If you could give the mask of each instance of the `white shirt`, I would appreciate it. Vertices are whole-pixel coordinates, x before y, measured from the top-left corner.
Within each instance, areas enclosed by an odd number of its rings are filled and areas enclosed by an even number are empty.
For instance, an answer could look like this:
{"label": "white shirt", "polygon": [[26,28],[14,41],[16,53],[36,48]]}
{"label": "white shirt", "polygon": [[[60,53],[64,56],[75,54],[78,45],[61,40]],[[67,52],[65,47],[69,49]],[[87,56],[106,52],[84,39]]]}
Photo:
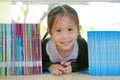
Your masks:
{"label": "white shirt", "polygon": [[46,46],[46,50],[48,55],[49,55],[50,61],[54,63],[63,61],[67,62],[72,60],[76,60],[78,56],[78,45],[77,41],[75,42],[73,51],[72,51],[71,55],[65,58],[61,56],[58,52],[56,48],[56,46],[53,40],[51,40],[53,39],[49,40]]}

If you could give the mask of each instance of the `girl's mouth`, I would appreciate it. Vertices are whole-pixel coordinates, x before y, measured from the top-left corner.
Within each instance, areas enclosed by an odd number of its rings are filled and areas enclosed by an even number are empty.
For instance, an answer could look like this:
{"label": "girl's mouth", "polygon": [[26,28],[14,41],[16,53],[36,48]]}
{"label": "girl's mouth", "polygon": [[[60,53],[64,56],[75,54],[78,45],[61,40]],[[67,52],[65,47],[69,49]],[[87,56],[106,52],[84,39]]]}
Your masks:
{"label": "girl's mouth", "polygon": [[61,42],[64,46],[68,46],[71,42],[72,41],[63,41],[65,42]]}

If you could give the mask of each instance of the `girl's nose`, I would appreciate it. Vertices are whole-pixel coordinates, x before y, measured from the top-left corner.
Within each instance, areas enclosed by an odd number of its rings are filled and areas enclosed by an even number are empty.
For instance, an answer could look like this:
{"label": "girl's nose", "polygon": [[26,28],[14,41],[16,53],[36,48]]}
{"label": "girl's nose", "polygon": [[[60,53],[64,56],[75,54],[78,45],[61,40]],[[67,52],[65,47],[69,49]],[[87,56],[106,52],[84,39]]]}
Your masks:
{"label": "girl's nose", "polygon": [[63,32],[62,35],[62,39],[65,39],[69,37],[69,34],[67,32]]}

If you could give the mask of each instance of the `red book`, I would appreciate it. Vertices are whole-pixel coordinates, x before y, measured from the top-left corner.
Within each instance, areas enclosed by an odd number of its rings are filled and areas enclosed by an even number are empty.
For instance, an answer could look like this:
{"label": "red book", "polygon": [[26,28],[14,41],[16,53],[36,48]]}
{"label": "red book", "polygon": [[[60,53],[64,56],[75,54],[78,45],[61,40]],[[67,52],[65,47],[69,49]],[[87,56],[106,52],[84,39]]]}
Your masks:
{"label": "red book", "polygon": [[39,74],[43,73],[42,72],[42,62],[41,49],[41,42],[40,29],[40,24],[37,24],[37,31],[38,35],[37,33],[38,39],[38,55],[39,67]]}
{"label": "red book", "polygon": [[35,64],[36,60],[36,36],[35,32],[36,28],[35,24],[33,24],[32,32],[32,36],[33,42],[32,41],[33,49],[33,61],[34,61],[33,65],[34,63],[33,68],[33,74],[36,74],[37,70],[36,69],[36,62]]}
{"label": "red book", "polygon": [[24,61],[24,75],[27,75],[28,74],[27,63],[27,39],[26,28],[26,24],[22,24],[23,36],[23,41],[24,45],[23,43],[23,49]]}

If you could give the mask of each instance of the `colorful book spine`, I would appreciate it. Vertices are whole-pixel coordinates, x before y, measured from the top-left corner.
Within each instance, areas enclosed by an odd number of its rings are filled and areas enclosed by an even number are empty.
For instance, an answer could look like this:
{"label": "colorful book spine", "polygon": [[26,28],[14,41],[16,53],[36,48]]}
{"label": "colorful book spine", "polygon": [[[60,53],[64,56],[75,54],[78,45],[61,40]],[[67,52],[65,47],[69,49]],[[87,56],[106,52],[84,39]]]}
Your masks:
{"label": "colorful book spine", "polygon": [[19,67],[19,73],[18,71],[19,75],[23,75],[23,69],[22,65],[23,59],[23,43],[22,32],[22,28],[20,23],[19,25],[19,29],[18,42],[18,48],[19,46],[18,51],[18,57],[19,61],[18,59]]}
{"label": "colorful book spine", "polygon": [[19,66],[16,65],[16,75],[19,75],[20,68],[19,67],[20,64],[18,63],[19,61],[19,24],[16,24],[16,35],[15,33],[16,39],[16,64],[19,64],[17,65]]}
{"label": "colorful book spine", "polygon": [[7,36],[6,38],[7,31],[6,30],[7,24],[5,24],[3,30],[4,28],[4,33],[2,34],[4,34],[5,46],[4,44],[5,50],[5,54],[4,52],[5,56],[5,64],[6,62],[5,67],[5,75],[8,75],[9,70],[7,64]]}
{"label": "colorful book spine", "polygon": [[36,28],[34,23],[33,25],[32,34],[33,43],[32,41],[33,48],[32,52],[33,50],[33,60],[34,64],[33,62],[33,68],[34,72],[32,73],[36,74],[36,61],[35,63],[36,59],[36,39],[35,41],[36,37],[35,32]]}
{"label": "colorful book spine", "polygon": [[27,61],[27,35],[26,24],[22,24],[23,28],[23,44],[24,42],[23,47],[23,52],[24,54],[23,53],[24,57],[24,75],[27,75],[28,74]]}
{"label": "colorful book spine", "polygon": [[40,38],[40,25],[39,24],[35,24],[36,26],[36,37],[37,35],[36,40],[37,44],[36,42],[37,46],[36,44],[37,48],[36,47],[37,51],[36,49],[37,53],[37,62],[38,74],[41,74],[42,70],[42,66],[39,65],[42,65],[41,60],[42,62],[41,55],[41,49],[40,51],[41,47],[41,45],[40,41],[41,43]]}
{"label": "colorful book spine", "polygon": [[2,24],[3,32],[3,62],[2,66],[4,70],[2,71],[4,71],[3,74],[4,75],[6,75],[6,64],[5,66],[6,60],[6,24]]}
{"label": "colorful book spine", "polygon": [[31,61],[30,65],[30,69],[31,73],[29,74],[33,74],[33,61],[32,63],[33,59],[32,46],[32,26],[34,25],[30,24],[30,33],[29,31],[30,37],[30,63]]}
{"label": "colorful book spine", "polygon": [[[27,24],[27,28],[26,26],[27,30],[27,47],[28,45],[27,49],[28,53],[27,52],[28,56],[28,60],[26,61],[30,62],[31,60],[29,59],[31,59],[30,55],[31,57],[30,52],[30,24]],[[28,68],[28,75],[30,75],[31,71],[30,67],[30,63],[27,65],[29,65]]]}
{"label": "colorful book spine", "polygon": [[42,74],[42,56],[41,52],[42,54],[41,49],[41,42],[40,29],[40,24],[36,24],[37,26],[38,35],[37,33],[38,39],[38,60],[39,70],[39,74]]}
{"label": "colorful book spine", "polygon": [[11,75],[12,73],[11,74],[11,70],[12,62],[11,64],[12,59],[11,61],[12,51],[12,40],[11,27],[12,29],[11,24],[7,24],[6,29],[6,51],[7,49],[6,53],[7,59],[6,57],[7,65],[7,75]]}
{"label": "colorful book spine", "polygon": [[1,23],[0,26],[0,75],[3,75],[3,70],[4,70],[2,65],[3,59],[3,28],[2,30],[3,27]]}
{"label": "colorful book spine", "polygon": [[16,24],[12,24],[12,75],[16,75],[18,73],[16,72],[17,70],[16,71],[17,66],[15,65],[16,59],[16,37],[15,32],[16,34],[15,30],[16,32]]}
{"label": "colorful book spine", "polygon": [[21,44],[20,51],[22,56],[21,57],[21,65],[22,71],[21,72],[23,76],[24,74],[24,43],[23,30],[24,24],[21,24],[21,28],[20,37],[20,43],[21,41],[20,46]]}
{"label": "colorful book spine", "polygon": [[35,37],[36,43],[36,65],[37,63],[36,68],[36,74],[39,74],[39,67],[38,62],[39,64],[38,57],[39,59],[38,54],[38,27],[36,23],[35,26],[36,27],[35,31],[36,39]]}

